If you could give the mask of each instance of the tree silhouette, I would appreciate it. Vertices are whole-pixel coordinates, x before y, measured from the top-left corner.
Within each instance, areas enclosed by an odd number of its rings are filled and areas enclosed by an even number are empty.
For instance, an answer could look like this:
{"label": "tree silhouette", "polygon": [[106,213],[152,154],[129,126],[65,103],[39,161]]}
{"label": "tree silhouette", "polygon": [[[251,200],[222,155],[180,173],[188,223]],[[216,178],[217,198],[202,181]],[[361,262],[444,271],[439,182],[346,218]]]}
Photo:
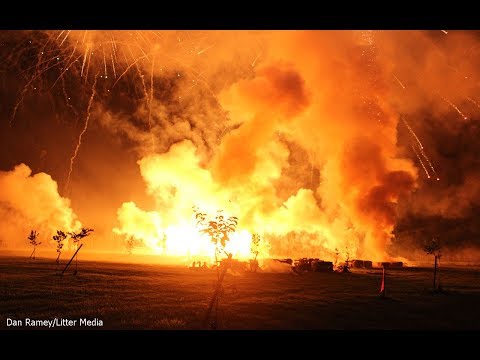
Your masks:
{"label": "tree silhouette", "polygon": [[344,273],[350,272],[350,268],[349,264],[350,260],[349,261],[350,256],[348,247],[346,247],[344,252],[346,256],[345,266],[344,264],[342,271],[342,272],[346,272]]}
{"label": "tree silhouette", "polygon": [[340,253],[338,249],[339,248],[335,248],[335,264],[334,262],[335,267],[337,266],[338,258],[339,253]]}
{"label": "tree silhouette", "polygon": [[432,238],[431,240],[427,241],[427,242],[424,246],[423,250],[429,255],[434,255],[434,267],[433,284],[433,288],[435,292],[436,288],[436,279],[437,275],[438,261],[441,257],[441,249],[442,247],[440,243],[436,238]]}
{"label": "tree silhouette", "polygon": [[[221,210],[217,212],[216,217],[212,220],[207,220],[207,214],[200,211],[195,205],[193,209],[195,215],[197,227],[198,227],[201,234],[207,234],[215,245],[215,261],[217,265],[217,280],[216,287],[209,306],[204,322],[205,325],[207,323],[213,309],[215,307],[215,315],[214,319],[209,325],[214,329],[216,329],[218,325],[218,315],[219,301],[224,291],[222,283],[226,272],[230,265],[232,257],[232,254],[227,254],[225,247],[230,240],[230,236],[235,232],[238,222],[238,218],[233,216],[226,218]],[[220,266],[223,264],[218,261],[219,257],[222,253],[227,255],[227,260],[223,265],[222,271],[219,271]]]}
{"label": "tree silhouette", "polygon": [[219,255],[223,254],[228,255],[225,250],[226,245],[230,240],[230,236],[235,232],[238,222],[238,218],[233,216],[227,218],[223,215],[223,211],[219,210],[214,220],[207,220],[207,214],[202,212],[196,207],[194,207],[194,211],[196,220],[200,233],[207,234],[215,245],[215,260],[217,264],[218,262]]}
{"label": "tree silhouette", "polygon": [[37,241],[39,234],[39,233],[34,230],[31,230],[30,235],[29,233],[28,239],[30,243],[33,247],[33,251],[29,258],[33,258],[35,260],[36,245],[37,246],[41,244],[41,242],[37,242]]}
{"label": "tree silhouette", "polygon": [[251,271],[256,272],[258,267],[258,263],[257,258],[258,255],[260,250],[260,246],[261,238],[259,234],[255,233],[253,235],[252,233],[251,246],[251,252],[253,256],[254,254],[254,258],[251,264]]}
{"label": "tree silhouette", "polygon": [[[78,246],[78,245],[83,239],[84,238],[90,235],[90,233],[94,231],[94,229],[86,228],[82,228],[80,232],[78,233],[72,232],[68,232],[74,243],[74,244]],[[75,261],[76,261],[76,265],[74,273],[76,275],[78,272],[78,256],[77,254]]]}
{"label": "tree silhouette", "polygon": [[126,239],[125,246],[128,254],[131,255],[134,248],[137,247],[141,246],[143,245],[143,241],[136,238],[132,235]]}
{"label": "tree silhouette", "polygon": [[53,236],[53,240],[57,243],[56,248],[56,250],[58,254],[56,261],[57,264],[59,264],[59,259],[61,255],[62,250],[64,245],[63,242],[66,239],[67,235],[67,234],[60,230],[57,230],[57,235],[55,235]]}

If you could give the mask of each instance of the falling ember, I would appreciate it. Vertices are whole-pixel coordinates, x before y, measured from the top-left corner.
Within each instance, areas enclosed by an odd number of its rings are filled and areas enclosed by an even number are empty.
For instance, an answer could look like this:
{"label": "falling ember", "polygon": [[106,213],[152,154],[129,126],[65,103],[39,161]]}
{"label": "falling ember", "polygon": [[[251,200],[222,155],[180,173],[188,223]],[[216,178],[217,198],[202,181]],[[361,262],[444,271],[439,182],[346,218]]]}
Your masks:
{"label": "falling ember", "polygon": [[200,55],[201,54],[207,50],[213,47],[215,45],[213,44],[210,46],[209,46],[198,52],[197,51],[197,55]]}
{"label": "falling ember", "polygon": [[107,63],[106,59],[105,52],[104,48],[102,48],[103,56],[104,65],[104,69],[105,73],[104,72],[105,77],[106,79],[108,75],[107,70]]}
{"label": "falling ember", "polygon": [[[424,148],[418,137],[411,127],[410,126],[405,118],[406,117],[402,117],[403,122],[408,129],[412,137],[414,138],[418,145],[420,153],[423,157],[429,166],[432,172],[436,177],[437,175],[436,171],[431,162],[429,158],[426,154],[424,150]],[[412,147],[416,154],[422,166],[426,172],[427,173],[427,177],[430,178],[430,175],[426,169],[422,160],[420,156],[413,145],[412,146]],[[438,176],[436,180],[439,180]]]}
{"label": "falling ember", "polygon": [[152,59],[152,64],[150,80],[150,95],[148,103],[148,122],[151,135],[152,147],[152,152],[156,151],[155,150],[155,137],[152,131],[152,126],[151,115],[153,99],[154,87],[154,68],[155,58]]}
{"label": "falling ember", "polygon": [[56,40],[60,40],[59,39],[65,31],[66,30],[61,30],[59,34],[56,39]]}
{"label": "falling ember", "polygon": [[71,30],[68,30],[67,33],[61,42],[59,46],[61,47],[70,34]]}
{"label": "falling ember", "polygon": [[410,126],[405,118],[406,117],[402,117],[402,120],[405,125],[409,131],[410,133],[418,144],[420,149],[423,149],[423,146],[416,134]]}
{"label": "falling ember", "polygon": [[394,73],[393,76],[402,88],[405,89],[405,86],[403,84]]}
{"label": "falling ember", "polygon": [[85,67],[87,56],[89,52],[89,48],[88,45],[84,53],[82,65],[81,70],[81,77],[83,77]]}
{"label": "falling ember", "polygon": [[253,67],[254,67],[256,62],[260,56],[260,53],[258,53],[251,65]]}
{"label": "falling ember", "polygon": [[435,176],[437,175],[436,171],[427,155],[425,153],[423,149],[421,148],[420,147],[420,152],[424,158],[427,162],[427,163],[432,171],[432,172]]}
{"label": "falling ember", "polygon": [[476,107],[480,108],[480,103],[479,105],[476,101],[469,97],[467,97],[467,101],[468,100],[476,106]]}
{"label": "falling ember", "polygon": [[446,98],[438,94],[441,98],[455,110],[464,120],[467,120],[468,118],[456,105]]}
{"label": "falling ember", "polygon": [[415,153],[425,173],[428,179],[429,178],[430,180],[430,175],[421,158],[414,145],[411,145],[411,146]]}

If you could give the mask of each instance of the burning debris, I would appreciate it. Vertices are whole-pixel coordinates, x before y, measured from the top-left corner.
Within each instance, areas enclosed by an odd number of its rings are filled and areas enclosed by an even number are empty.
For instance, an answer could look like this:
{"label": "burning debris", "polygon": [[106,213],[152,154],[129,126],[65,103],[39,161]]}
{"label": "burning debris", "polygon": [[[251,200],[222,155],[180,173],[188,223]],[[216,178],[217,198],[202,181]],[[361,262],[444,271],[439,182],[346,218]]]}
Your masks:
{"label": "burning debris", "polygon": [[283,263],[290,265],[292,270],[297,273],[308,272],[333,272],[334,268],[333,262],[321,260],[317,258],[303,258],[295,260],[289,259],[274,259],[276,262]]}
{"label": "burning debris", "polygon": [[350,266],[353,268],[361,268],[370,269],[374,266],[373,265],[372,261],[366,260],[359,260],[355,259],[350,261]]}
{"label": "burning debris", "polygon": [[317,258],[302,258],[304,259],[295,260],[292,266],[292,270],[296,272],[333,272],[333,263],[328,261],[324,261]]}
{"label": "burning debris", "polygon": [[344,272],[346,273],[351,272],[351,269],[362,269],[385,268],[403,268],[403,262],[373,262],[369,260],[361,260],[357,259],[351,260],[347,260],[336,265],[333,262],[321,260],[317,258],[302,258],[297,260],[287,259],[274,259],[276,262],[283,263],[290,265],[293,271],[298,273],[305,272]]}

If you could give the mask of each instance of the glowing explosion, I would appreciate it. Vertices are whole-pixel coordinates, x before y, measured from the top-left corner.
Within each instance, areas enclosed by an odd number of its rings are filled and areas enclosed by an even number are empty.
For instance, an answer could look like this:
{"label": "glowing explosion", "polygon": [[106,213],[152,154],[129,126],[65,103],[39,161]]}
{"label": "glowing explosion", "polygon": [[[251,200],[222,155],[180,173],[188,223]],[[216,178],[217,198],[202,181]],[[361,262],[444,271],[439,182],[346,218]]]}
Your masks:
{"label": "glowing explosion", "polygon": [[[377,261],[392,257],[389,248],[402,201],[409,201],[416,191],[441,181],[443,168],[432,159],[433,149],[427,147],[416,130],[422,127],[424,108],[433,108],[428,116],[456,116],[455,123],[465,122],[479,110],[474,96],[475,84],[468,74],[474,71],[473,65],[464,63],[453,72],[448,47],[442,51],[433,38],[422,32],[324,31],[231,32],[123,31],[76,31],[22,32],[21,49],[7,55],[6,63],[21,70],[24,80],[13,107],[9,127],[14,130],[23,105],[34,90],[58,88],[66,106],[80,120],[62,181],[66,194],[77,186],[83,189],[88,179],[76,178],[76,162],[81,160],[89,128],[120,140],[136,157],[151,205],[139,206],[133,191],[122,198],[115,223],[110,227],[92,215],[89,221],[108,238],[113,229],[116,242],[105,247],[118,251],[127,241],[136,253],[178,256],[188,259],[215,259],[216,245],[208,234],[202,233],[192,207],[196,206],[212,220],[220,210],[225,218],[238,217],[238,224],[223,248],[238,259],[250,259],[255,251],[260,259],[273,256],[297,257],[312,256],[333,259],[336,249],[348,251],[351,257],[367,257]],[[34,226],[49,234],[59,228],[69,231],[81,227],[67,199],[60,196],[55,181],[43,172],[33,175],[24,164],[9,172],[0,173],[1,224],[10,231],[25,233]],[[459,33],[456,39],[466,48],[477,43],[469,34]],[[100,169],[95,176],[109,178],[109,183],[120,181],[122,175],[108,175]],[[252,249],[254,234],[260,234],[260,248]],[[432,205],[428,212],[435,215],[437,206]],[[3,241],[13,247],[8,235]],[[442,82],[448,80],[453,85],[445,87]]]}

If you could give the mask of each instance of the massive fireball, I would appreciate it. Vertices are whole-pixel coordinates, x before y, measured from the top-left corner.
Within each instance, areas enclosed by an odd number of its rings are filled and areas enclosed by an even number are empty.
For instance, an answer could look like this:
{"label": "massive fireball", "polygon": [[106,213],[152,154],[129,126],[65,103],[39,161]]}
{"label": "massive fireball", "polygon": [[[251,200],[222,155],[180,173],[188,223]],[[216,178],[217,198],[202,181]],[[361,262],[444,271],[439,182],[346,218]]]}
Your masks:
{"label": "massive fireball", "polygon": [[[34,98],[44,105],[50,97],[63,102],[62,113],[55,108],[55,122],[41,112],[50,135],[66,124],[69,141],[47,139],[38,158],[17,157],[8,170],[0,172],[0,223],[6,230],[1,239],[6,247],[20,247],[11,239],[36,227],[49,243],[56,230],[74,231],[85,224],[95,229],[95,248],[116,252],[123,251],[127,243],[132,253],[173,256],[196,261],[213,261],[218,247],[192,210],[195,206],[211,220],[218,215],[239,220],[221,250],[243,260],[272,257],[318,257],[329,261],[337,255],[382,260],[397,257],[391,248],[394,226],[402,219],[424,214],[454,219],[465,215],[478,197],[474,185],[479,174],[472,170],[450,184],[447,176],[451,171],[439,161],[455,146],[446,140],[444,149],[431,134],[442,126],[449,135],[463,130],[478,113],[474,64],[456,56],[467,51],[470,57],[479,49],[474,35],[467,32],[367,31],[36,31],[2,34],[2,44],[14,45],[15,51],[2,53],[6,64],[19,72],[18,96],[12,101],[8,132],[21,132],[21,127],[37,115],[30,107]],[[444,189],[450,196],[434,196],[436,189]]]}

